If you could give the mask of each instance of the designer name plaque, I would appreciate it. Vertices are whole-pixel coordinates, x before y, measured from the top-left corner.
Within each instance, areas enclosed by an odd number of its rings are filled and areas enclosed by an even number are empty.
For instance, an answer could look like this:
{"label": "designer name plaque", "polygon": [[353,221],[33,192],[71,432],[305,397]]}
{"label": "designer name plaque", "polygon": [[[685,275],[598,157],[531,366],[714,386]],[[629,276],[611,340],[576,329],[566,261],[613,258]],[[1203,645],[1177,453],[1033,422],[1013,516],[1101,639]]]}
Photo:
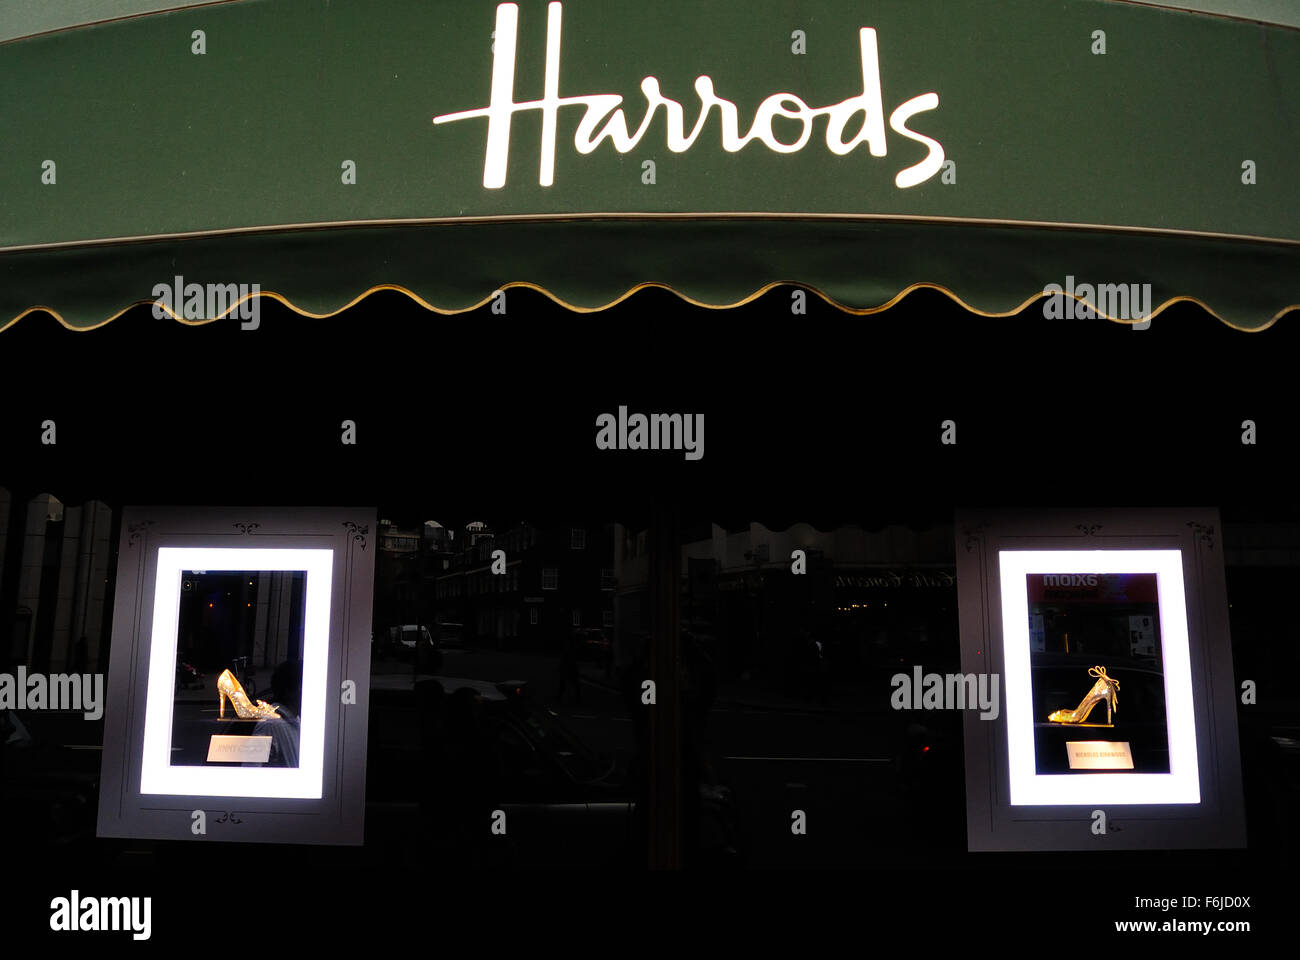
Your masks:
{"label": "designer name plaque", "polygon": [[269,759],[272,742],[271,736],[245,736],[213,735],[210,739],[207,762],[267,763]]}
{"label": "designer name plaque", "polygon": [[1109,770],[1130,770],[1135,768],[1129,742],[1095,741],[1068,741],[1066,745],[1070,769]]}

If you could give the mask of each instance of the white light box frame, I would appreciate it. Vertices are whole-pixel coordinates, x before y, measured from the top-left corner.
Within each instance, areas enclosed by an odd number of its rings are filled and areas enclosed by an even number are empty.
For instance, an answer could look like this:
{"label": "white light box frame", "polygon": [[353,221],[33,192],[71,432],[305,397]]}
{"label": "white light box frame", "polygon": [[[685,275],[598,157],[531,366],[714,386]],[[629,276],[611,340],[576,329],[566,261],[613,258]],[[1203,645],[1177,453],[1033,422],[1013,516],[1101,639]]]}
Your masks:
{"label": "white light box frame", "polygon": [[[999,552],[1001,598],[1003,611],[1025,611],[1023,616],[1003,616],[1003,659],[1010,803],[1014,806],[1088,805],[1171,804],[1198,803],[1200,799],[1190,661],[1181,550],[1004,550]],[[1170,773],[1037,774],[1036,769],[1028,613],[1027,576],[1034,574],[1156,574],[1170,763]]]}
{"label": "white light box frame", "polygon": [[[1003,702],[996,721],[968,713],[964,718],[969,850],[1218,848],[1243,846],[1245,842],[1233,675],[1219,519],[1215,510],[959,510],[956,524],[962,672],[1000,674]],[[1036,574],[1155,574],[1170,771],[1042,774],[1036,764],[1027,577]],[[1107,816],[1106,834],[1094,832],[1098,810]]]}
{"label": "white light box frame", "polygon": [[[150,795],[321,799],[323,788],[325,713],[329,649],[330,597],[333,551],[329,549],[203,547],[193,548],[162,547],[158,551],[145,714],[145,727],[140,792]],[[182,574],[189,570],[212,572],[305,572],[302,703],[299,765],[295,768],[262,768],[235,766],[172,766],[171,761],[172,728]]]}
{"label": "white light box frame", "polygon": [[[374,556],[370,544],[375,511],[303,508],[257,509],[128,508],[123,512],[102,764],[99,835],[143,838],[356,844],[363,840],[366,736]],[[182,582],[186,570],[208,572],[294,572],[303,573],[301,721],[297,767],[172,765],[172,734]],[[344,681],[353,681],[356,702],[344,703]],[[194,830],[201,818],[204,832]]]}

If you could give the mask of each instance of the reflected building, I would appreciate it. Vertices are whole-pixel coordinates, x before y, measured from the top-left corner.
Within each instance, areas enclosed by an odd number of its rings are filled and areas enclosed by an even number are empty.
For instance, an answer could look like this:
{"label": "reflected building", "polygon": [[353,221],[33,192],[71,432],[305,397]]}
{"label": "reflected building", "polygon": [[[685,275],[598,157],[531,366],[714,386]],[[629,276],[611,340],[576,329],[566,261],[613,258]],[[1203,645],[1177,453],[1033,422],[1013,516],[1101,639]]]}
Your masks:
{"label": "reflected building", "polygon": [[0,650],[5,662],[53,672],[97,669],[111,629],[111,595],[116,532],[113,511],[96,500],[77,506],[66,506],[52,495],[42,494],[25,501],[0,488],[0,627],[4,642]]}
{"label": "reflected building", "polygon": [[[871,530],[851,525],[824,530],[803,522],[781,529],[750,523],[735,525],[709,524],[683,528],[681,549],[680,602],[682,625],[705,645],[721,676],[776,680],[799,673],[807,659],[823,659],[841,671],[868,671],[897,659],[898,648],[908,646],[910,657],[929,652],[956,660],[956,589],[952,527],[945,524],[919,530],[900,525]],[[648,564],[644,531],[616,527],[617,630],[616,659],[626,664],[647,635],[646,599]]]}
{"label": "reflected building", "polygon": [[200,669],[217,673],[233,665],[237,658],[248,659],[241,667],[268,676],[280,663],[302,659],[305,575],[302,571],[254,571],[245,573],[226,571],[187,571],[182,579],[180,604],[178,648],[180,659]]}
{"label": "reflected building", "polygon": [[[545,525],[524,521],[497,523],[471,522],[460,539],[461,548],[439,552],[436,569],[427,573],[436,605],[435,623],[461,623],[466,637],[487,645],[533,651],[556,651],[573,631],[603,630],[607,635],[614,628],[614,595],[613,524],[574,523]],[[498,550],[504,551],[503,573],[493,573],[493,553]]]}

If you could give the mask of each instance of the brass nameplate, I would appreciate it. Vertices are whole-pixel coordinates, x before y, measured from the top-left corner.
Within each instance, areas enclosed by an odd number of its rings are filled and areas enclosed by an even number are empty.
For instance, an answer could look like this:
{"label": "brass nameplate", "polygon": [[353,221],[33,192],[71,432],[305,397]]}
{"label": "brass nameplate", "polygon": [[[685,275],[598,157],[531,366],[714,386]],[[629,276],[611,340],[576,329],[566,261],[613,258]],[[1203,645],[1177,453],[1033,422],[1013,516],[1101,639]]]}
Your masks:
{"label": "brass nameplate", "polygon": [[248,763],[266,763],[269,759],[272,737],[268,736],[247,736],[211,735],[207,762]]}
{"label": "brass nameplate", "polygon": [[1130,770],[1134,767],[1129,742],[1095,741],[1068,741],[1066,745],[1071,769],[1105,770],[1112,769],[1126,769]]}

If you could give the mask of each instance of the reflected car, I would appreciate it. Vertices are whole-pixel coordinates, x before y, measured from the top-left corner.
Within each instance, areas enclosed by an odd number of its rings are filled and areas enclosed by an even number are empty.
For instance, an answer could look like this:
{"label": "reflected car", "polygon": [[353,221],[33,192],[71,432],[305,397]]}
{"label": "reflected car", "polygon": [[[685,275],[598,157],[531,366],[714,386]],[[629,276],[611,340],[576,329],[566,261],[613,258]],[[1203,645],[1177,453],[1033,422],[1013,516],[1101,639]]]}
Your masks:
{"label": "reflected car", "polygon": [[407,658],[415,654],[417,646],[417,636],[422,641],[421,645],[430,649],[435,647],[434,641],[427,625],[406,624],[390,627],[388,633],[387,652],[400,658]]}
{"label": "reflected car", "polygon": [[466,645],[466,638],[464,624],[456,622],[444,622],[435,625],[436,644],[439,648],[448,649],[463,649]]}
{"label": "reflected car", "polygon": [[[475,846],[477,862],[485,866],[620,866],[645,846],[631,842],[636,808],[634,793],[616,759],[593,750],[562,723],[555,713],[531,699],[526,681],[493,682],[439,675],[417,681],[414,688],[384,690],[372,702],[367,795],[376,806],[400,809],[418,800],[421,819],[435,831],[441,855],[453,856],[467,844]],[[505,835],[467,835],[465,821],[495,810],[504,812],[508,826]]]}
{"label": "reflected car", "polygon": [[577,644],[578,654],[582,659],[603,662],[610,648],[610,643],[609,639],[603,630],[598,628],[581,628],[573,631],[573,637]]}

